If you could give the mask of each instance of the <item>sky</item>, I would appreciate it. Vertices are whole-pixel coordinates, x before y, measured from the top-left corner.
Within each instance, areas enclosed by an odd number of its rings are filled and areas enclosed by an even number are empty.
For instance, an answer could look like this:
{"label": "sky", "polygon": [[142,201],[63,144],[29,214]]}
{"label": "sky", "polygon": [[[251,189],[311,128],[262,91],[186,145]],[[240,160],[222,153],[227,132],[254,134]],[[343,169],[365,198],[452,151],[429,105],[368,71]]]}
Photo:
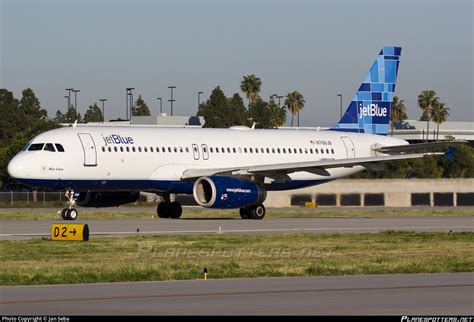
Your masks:
{"label": "sky", "polygon": [[125,87],[134,87],[135,99],[140,94],[155,115],[160,107],[157,97],[163,97],[163,111],[170,113],[170,86],[174,86],[174,115],[196,115],[199,91],[203,91],[201,101],[206,100],[217,85],[230,97],[236,92],[245,97],[239,89],[244,75],[254,74],[262,80],[262,97],[267,100],[271,94],[286,95],[296,89],[304,95],[305,105],[300,115],[301,126],[327,126],[339,121],[340,98],[336,95],[341,93],[344,111],[384,44],[403,47],[395,95],[406,101],[409,119],[419,119],[421,111],[417,104],[417,96],[422,90],[433,89],[450,109],[450,121],[474,121],[473,60],[473,0],[352,1],[348,0],[318,1],[202,1],[100,0],[92,1],[0,0],[0,87],[14,92],[15,97],[20,98],[22,89],[32,88],[51,118],[57,110],[66,111],[65,87],[78,89],[78,111],[84,114],[88,106],[106,97],[106,119],[125,117]]}

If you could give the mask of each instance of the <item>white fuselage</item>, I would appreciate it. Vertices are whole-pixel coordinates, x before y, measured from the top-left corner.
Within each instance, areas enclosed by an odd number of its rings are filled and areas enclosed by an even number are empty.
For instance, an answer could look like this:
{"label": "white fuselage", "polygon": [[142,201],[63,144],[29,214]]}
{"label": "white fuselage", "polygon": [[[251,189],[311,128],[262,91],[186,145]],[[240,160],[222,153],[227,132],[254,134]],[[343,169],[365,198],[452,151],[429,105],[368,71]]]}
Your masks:
{"label": "white fuselage", "polygon": [[[51,130],[35,137],[29,144],[47,143],[60,144],[64,147],[64,152],[58,152],[56,145],[54,150],[22,151],[9,163],[8,171],[12,177],[31,185],[58,189],[71,188],[92,191],[96,190],[113,191],[123,190],[166,191],[173,193],[191,193],[192,182],[182,182],[181,177],[186,170],[193,169],[241,167],[245,166],[351,158],[370,157],[375,155],[372,149],[376,146],[386,146],[407,144],[405,141],[385,136],[333,131],[295,130],[254,130],[246,128],[216,129],[190,128],[164,128],[148,126],[89,126],[88,125]],[[356,173],[364,168],[360,166],[328,169],[330,176],[311,173],[306,171],[289,173],[293,183],[288,185],[266,184],[267,190],[293,189],[316,184]]]}

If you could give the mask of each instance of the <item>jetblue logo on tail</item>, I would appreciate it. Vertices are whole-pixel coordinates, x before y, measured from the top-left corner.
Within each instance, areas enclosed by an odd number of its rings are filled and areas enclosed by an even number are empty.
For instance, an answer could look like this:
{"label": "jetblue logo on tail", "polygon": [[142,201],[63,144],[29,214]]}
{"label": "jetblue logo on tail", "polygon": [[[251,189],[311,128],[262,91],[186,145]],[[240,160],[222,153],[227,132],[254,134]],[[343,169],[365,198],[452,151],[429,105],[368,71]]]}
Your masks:
{"label": "jetblue logo on tail", "polygon": [[380,108],[377,104],[370,103],[372,104],[368,104],[368,106],[363,106],[361,103],[359,106],[359,119],[362,119],[363,116],[367,116],[374,117],[374,116],[383,117],[387,116],[387,108],[385,107]]}

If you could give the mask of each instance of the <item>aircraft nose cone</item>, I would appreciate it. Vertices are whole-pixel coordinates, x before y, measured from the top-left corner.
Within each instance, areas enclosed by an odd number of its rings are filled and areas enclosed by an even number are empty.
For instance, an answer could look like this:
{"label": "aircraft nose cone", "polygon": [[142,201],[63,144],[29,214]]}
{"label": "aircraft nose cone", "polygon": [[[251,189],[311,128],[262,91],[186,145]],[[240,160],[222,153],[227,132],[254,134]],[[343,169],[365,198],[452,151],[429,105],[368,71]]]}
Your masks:
{"label": "aircraft nose cone", "polygon": [[7,170],[9,174],[12,178],[21,178],[24,174],[24,167],[18,157],[14,157],[9,163],[7,169]]}

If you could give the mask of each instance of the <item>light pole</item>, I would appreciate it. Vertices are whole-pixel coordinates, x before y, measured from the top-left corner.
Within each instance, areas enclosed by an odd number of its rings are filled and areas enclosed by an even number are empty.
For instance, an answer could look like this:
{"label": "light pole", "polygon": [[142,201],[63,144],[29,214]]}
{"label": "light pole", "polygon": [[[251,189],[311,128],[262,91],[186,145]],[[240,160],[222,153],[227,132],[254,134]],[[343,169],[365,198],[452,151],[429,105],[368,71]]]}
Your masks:
{"label": "light pole", "polygon": [[340,97],[340,118],[342,118],[342,94],[337,94],[338,97]]}
{"label": "light pole", "polygon": [[280,109],[281,107],[281,98],[285,97],[283,96],[276,96],[277,99],[278,97],[278,103]]}
{"label": "light pole", "polygon": [[67,88],[64,90],[68,91],[68,104],[66,112],[67,113],[71,105],[70,98],[71,100],[71,92],[75,90],[72,88]]}
{"label": "light pole", "polygon": [[[126,88],[126,119],[129,119],[129,95],[130,95],[132,90],[136,89],[134,88]],[[130,120],[131,118],[131,113],[130,115]]]}
{"label": "light pole", "polygon": [[74,107],[75,111],[75,117],[77,120],[77,93],[81,91],[77,89],[75,89],[73,90],[75,97],[75,103]]}
{"label": "light pole", "polygon": [[171,104],[171,116],[173,116],[173,102],[177,100],[174,100],[173,97],[173,89],[177,87],[175,86],[168,86],[168,87],[171,91],[171,98],[172,99],[168,100]]}
{"label": "light pole", "polygon": [[100,99],[99,101],[103,102],[102,103],[102,109],[103,123],[105,123],[105,115],[104,102],[108,100],[106,99]]}
{"label": "light pole", "polygon": [[160,101],[160,116],[162,116],[162,99],[163,98],[159,97],[156,99]]}
{"label": "light pole", "polygon": [[198,108],[199,110],[200,102],[200,95],[204,93],[202,91],[198,91]]}

